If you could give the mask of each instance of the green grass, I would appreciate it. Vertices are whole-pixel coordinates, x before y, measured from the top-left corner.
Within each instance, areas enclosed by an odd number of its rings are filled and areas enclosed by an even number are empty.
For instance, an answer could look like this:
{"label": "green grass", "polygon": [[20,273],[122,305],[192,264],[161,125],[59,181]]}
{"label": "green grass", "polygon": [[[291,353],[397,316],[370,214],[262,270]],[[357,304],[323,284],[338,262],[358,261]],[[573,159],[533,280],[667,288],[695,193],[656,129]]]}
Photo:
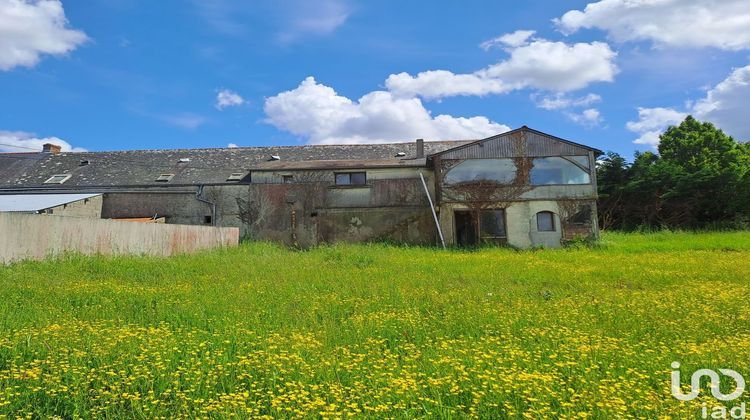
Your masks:
{"label": "green grass", "polygon": [[681,361],[683,384],[697,368],[731,368],[750,377],[750,233],[663,233],[645,234],[607,233],[596,248],[522,251],[498,248],[475,251],[443,250],[376,245],[341,245],[296,252],[265,243],[172,258],[69,256],[60,260],[21,263],[0,269],[0,416],[133,417],[323,416],[418,417],[614,417],[697,416],[701,403],[717,404],[706,391],[692,403],[680,403],[669,394],[670,362]]}

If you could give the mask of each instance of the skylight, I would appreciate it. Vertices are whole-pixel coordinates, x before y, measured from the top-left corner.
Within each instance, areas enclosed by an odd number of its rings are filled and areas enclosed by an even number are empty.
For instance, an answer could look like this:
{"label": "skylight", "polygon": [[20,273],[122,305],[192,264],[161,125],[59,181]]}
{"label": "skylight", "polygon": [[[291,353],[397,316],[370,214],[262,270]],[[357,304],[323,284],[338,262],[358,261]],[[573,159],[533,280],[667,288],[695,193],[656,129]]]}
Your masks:
{"label": "skylight", "polygon": [[245,174],[243,173],[231,173],[227,179],[225,180],[228,181],[239,181],[243,178]]}
{"label": "skylight", "polygon": [[281,157],[277,155],[271,155],[270,158],[270,160],[275,161],[281,160]]}
{"label": "skylight", "polygon": [[70,179],[72,175],[68,174],[57,174],[52,176],[43,183],[48,184],[61,184]]}
{"label": "skylight", "polygon": [[174,174],[160,174],[155,180],[155,181],[160,182],[169,182],[174,176]]}

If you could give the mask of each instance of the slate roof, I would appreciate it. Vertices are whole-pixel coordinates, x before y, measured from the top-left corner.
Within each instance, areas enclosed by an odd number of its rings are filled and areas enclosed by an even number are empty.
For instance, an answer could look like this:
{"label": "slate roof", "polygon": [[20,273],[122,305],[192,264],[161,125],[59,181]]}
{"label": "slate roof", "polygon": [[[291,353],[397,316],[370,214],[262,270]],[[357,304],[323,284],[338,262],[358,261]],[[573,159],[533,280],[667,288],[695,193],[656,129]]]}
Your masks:
{"label": "slate roof", "polygon": [[[245,172],[260,165],[267,165],[272,155],[280,156],[282,163],[318,161],[313,165],[325,166],[325,161],[362,161],[363,168],[367,161],[390,161],[398,164],[398,160],[408,160],[416,158],[416,142],[400,143],[344,145],[321,145],[195,149],[152,150],[102,152],[62,153],[58,154],[42,153],[10,153],[0,154],[0,190],[35,188],[53,189],[94,189],[98,187],[165,186],[227,183],[226,179],[231,173]],[[426,156],[471,142],[471,140],[461,141],[424,141],[424,151]],[[45,180],[56,174],[72,174],[71,178],[63,184],[44,184]],[[168,183],[154,181],[161,174],[175,174]],[[399,152],[405,153],[404,157],[396,157]],[[180,159],[190,159],[182,164]]]}

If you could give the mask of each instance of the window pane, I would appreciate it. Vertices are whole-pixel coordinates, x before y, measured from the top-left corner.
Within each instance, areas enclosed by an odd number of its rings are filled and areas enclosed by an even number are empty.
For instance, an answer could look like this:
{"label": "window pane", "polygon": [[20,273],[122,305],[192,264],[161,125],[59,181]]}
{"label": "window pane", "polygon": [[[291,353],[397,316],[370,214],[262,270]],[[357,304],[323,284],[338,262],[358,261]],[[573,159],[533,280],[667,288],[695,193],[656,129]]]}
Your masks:
{"label": "window pane", "polygon": [[482,211],[480,215],[480,229],[482,237],[506,237],[504,214],[504,210],[489,210],[485,211]]}
{"label": "window pane", "polygon": [[350,173],[350,180],[351,184],[356,185],[364,185],[366,182],[366,177],[364,172],[358,172],[354,173]]}
{"label": "window pane", "polygon": [[538,212],[537,215],[537,231],[555,231],[554,222],[554,214],[550,212]]}
{"label": "window pane", "polygon": [[567,156],[567,158],[572,160],[579,164],[580,165],[586,168],[589,168],[589,157],[587,156]]}
{"label": "window pane", "polygon": [[516,168],[512,159],[473,159],[469,160],[465,160],[448,171],[445,178],[446,184],[457,184],[467,182],[487,180],[502,183],[510,183],[515,179],[516,173]]}
{"label": "window pane", "polygon": [[560,157],[549,157],[545,158],[539,158],[533,159],[533,166],[531,172],[531,184],[536,185],[565,184],[586,184],[590,183],[590,177],[588,173],[576,165]]}
{"label": "window pane", "polygon": [[337,173],[339,174],[335,174],[335,184],[338,185],[350,185],[350,174],[346,173]]}

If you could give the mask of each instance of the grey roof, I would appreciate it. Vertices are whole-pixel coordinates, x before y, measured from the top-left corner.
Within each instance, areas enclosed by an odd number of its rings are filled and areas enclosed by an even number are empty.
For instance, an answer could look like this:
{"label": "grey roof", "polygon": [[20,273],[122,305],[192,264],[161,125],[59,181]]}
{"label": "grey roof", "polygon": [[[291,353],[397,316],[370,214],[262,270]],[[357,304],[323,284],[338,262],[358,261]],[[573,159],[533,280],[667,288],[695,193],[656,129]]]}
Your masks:
{"label": "grey roof", "polygon": [[20,194],[16,195],[0,195],[0,212],[34,212],[55,207],[66,204],[94,197],[102,194]]}
{"label": "grey roof", "polygon": [[[119,186],[189,185],[225,183],[228,176],[233,173],[244,172],[270,161],[272,155],[280,156],[281,160],[276,162],[332,161],[359,161],[408,160],[416,158],[416,142],[400,143],[343,145],[319,145],[198,149],[149,150],[102,152],[62,153],[58,154],[42,153],[0,154],[0,190],[37,188],[69,190]],[[460,141],[424,141],[425,156],[468,143],[473,140]],[[71,178],[62,184],[43,184],[48,179],[55,174],[72,174]],[[154,181],[161,174],[175,174],[168,183]],[[396,157],[399,152],[405,153],[404,157]],[[182,164],[179,159],[190,159]]]}

